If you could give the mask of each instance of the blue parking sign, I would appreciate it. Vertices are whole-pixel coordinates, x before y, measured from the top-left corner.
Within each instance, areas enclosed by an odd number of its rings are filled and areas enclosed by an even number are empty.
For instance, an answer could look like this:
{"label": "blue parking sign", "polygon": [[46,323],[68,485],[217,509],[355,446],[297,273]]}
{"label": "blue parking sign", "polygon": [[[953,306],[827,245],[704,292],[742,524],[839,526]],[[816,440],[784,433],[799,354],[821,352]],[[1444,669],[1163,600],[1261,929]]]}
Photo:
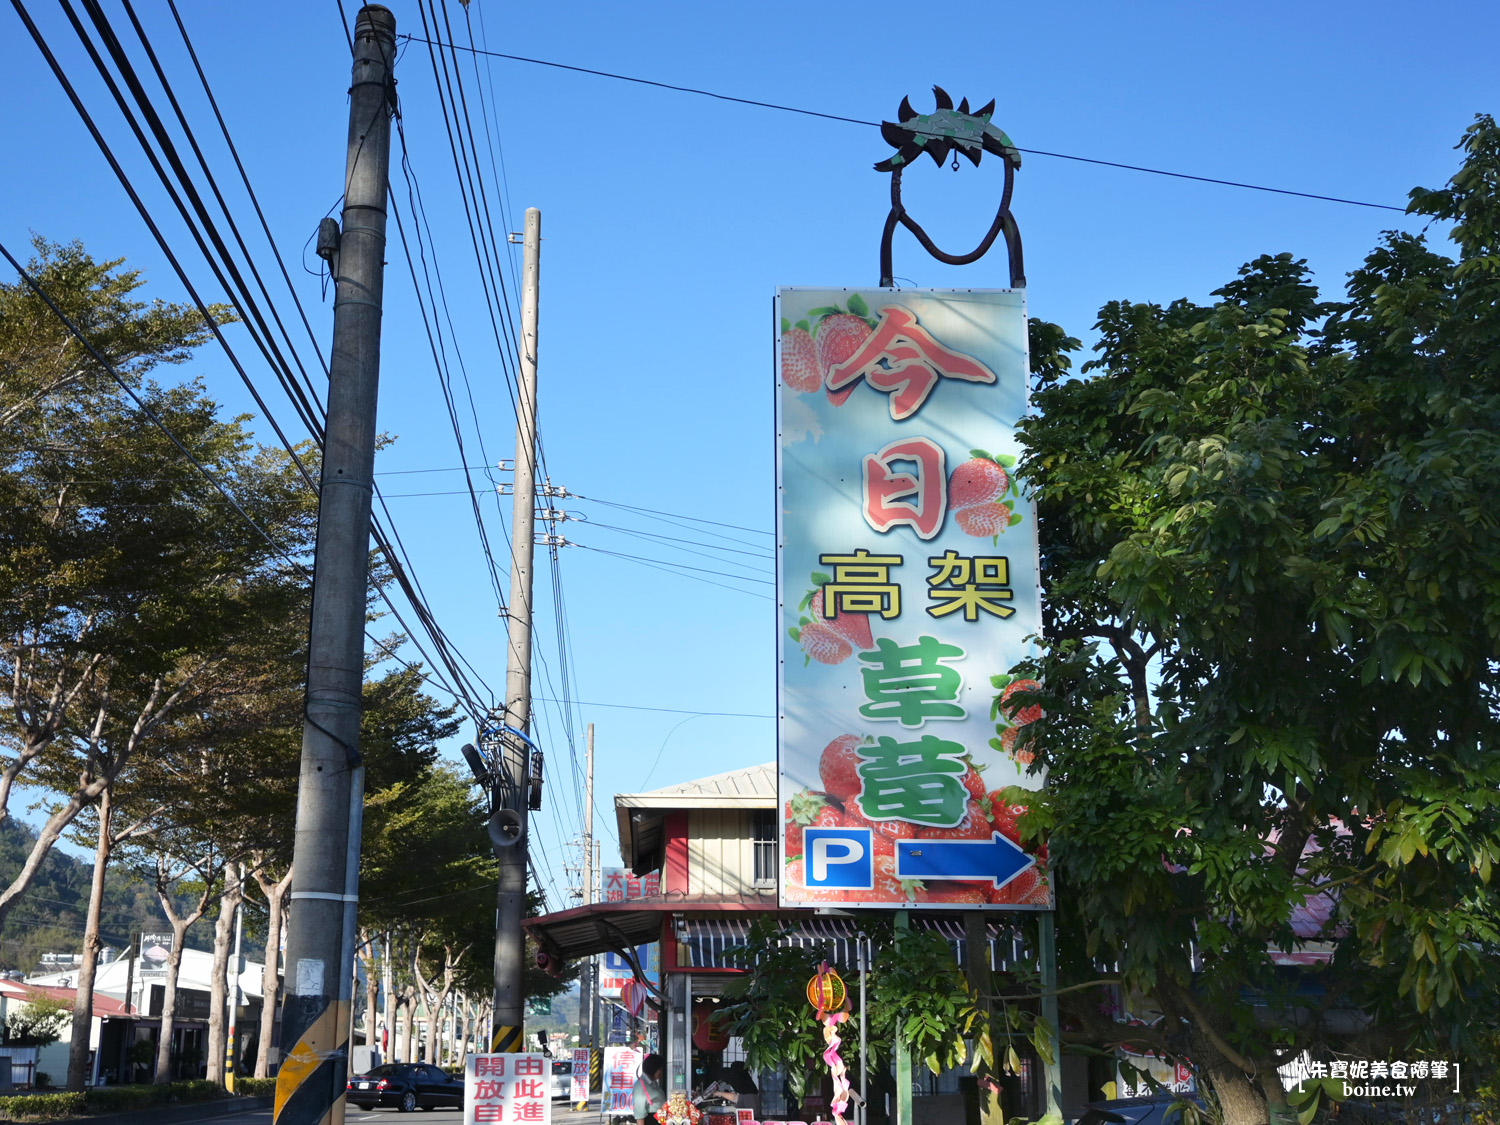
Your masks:
{"label": "blue parking sign", "polygon": [[808,828],[804,829],[804,874],[807,887],[846,889],[871,889],[873,885],[873,861],[872,830],[868,828]]}

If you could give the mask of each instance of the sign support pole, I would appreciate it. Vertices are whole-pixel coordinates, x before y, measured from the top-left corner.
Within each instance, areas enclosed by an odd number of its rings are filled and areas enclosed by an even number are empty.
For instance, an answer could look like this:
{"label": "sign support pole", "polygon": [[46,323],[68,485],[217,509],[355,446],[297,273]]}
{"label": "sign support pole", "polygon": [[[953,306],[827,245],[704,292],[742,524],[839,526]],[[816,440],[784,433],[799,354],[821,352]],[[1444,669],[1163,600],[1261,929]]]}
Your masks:
{"label": "sign support pole", "polygon": [[1038,950],[1041,984],[1041,1016],[1048,1025],[1052,1049],[1052,1061],[1044,1060],[1044,1078],[1047,1113],[1061,1115],[1062,1098],[1061,1045],[1057,994],[1058,980],[1055,927],[1055,912],[1045,911],[1038,914],[1039,933]]}
{"label": "sign support pole", "polygon": [[[897,1125],[914,1125],[912,1082],[912,1066],[911,1053],[904,1036],[898,1031],[896,1049]],[[909,915],[904,911],[897,911],[895,918],[895,929],[899,935],[910,929]]]}

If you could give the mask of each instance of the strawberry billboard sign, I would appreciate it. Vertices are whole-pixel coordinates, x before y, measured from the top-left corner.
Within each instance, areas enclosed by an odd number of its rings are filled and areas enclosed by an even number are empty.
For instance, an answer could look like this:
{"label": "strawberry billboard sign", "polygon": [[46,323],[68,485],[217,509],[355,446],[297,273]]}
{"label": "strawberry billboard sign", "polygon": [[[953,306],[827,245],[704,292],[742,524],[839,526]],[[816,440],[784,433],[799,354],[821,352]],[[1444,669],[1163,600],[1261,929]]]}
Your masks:
{"label": "strawberry billboard sign", "polygon": [[779,759],[783,905],[1051,908],[1045,858],[1020,848],[1015,808],[1000,791],[1039,785],[1028,752],[1015,745],[1018,730],[1041,715],[1036,707],[1005,703],[1011,694],[1036,686],[1007,676],[1040,628],[1035,518],[1016,474],[1015,425],[1027,408],[1025,290],[783,289],[779,291],[778,453]]}

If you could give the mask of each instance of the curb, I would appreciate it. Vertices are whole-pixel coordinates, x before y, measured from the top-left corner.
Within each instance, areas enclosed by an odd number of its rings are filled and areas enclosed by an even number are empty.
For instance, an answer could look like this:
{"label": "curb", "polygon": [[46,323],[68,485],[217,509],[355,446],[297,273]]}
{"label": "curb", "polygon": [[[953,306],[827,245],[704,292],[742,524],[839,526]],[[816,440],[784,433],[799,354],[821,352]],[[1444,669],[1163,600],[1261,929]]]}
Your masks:
{"label": "curb", "polygon": [[175,1105],[163,1105],[118,1113],[93,1116],[55,1119],[38,1123],[38,1125],[140,1125],[166,1125],[210,1119],[272,1107],[275,1096],[268,1095],[255,1097],[236,1097],[204,1102]]}

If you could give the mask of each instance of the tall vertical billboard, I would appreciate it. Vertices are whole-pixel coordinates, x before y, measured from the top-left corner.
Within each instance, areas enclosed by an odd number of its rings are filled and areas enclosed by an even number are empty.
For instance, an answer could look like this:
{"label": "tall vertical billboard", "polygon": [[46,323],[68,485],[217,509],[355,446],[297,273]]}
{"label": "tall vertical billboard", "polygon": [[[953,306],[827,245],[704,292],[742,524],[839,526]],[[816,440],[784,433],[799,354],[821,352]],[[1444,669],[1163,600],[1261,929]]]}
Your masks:
{"label": "tall vertical billboard", "polygon": [[1039,712],[1003,700],[1034,685],[1007,677],[1040,627],[1035,514],[1014,471],[1019,452],[1013,429],[1027,409],[1027,342],[1024,290],[780,289],[777,296],[779,752],[783,905],[1051,908],[1045,860],[1018,846],[1017,810],[999,791],[1041,784],[1016,733]]}

